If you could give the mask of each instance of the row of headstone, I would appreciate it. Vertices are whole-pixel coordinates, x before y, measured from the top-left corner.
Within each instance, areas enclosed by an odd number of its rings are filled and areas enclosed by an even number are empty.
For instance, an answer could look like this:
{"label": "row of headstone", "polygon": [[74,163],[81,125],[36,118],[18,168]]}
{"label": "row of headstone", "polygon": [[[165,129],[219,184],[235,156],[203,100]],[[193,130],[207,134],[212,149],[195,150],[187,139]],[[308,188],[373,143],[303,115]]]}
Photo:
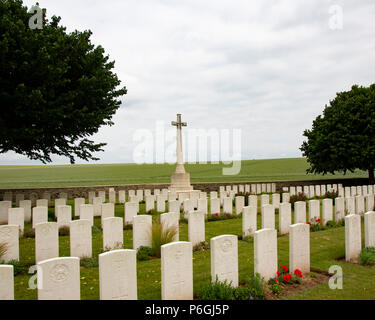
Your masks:
{"label": "row of headstone", "polygon": [[[350,214],[345,217],[345,257],[347,262],[357,262],[362,249],[361,219],[361,216],[357,214]],[[365,248],[371,248],[375,247],[375,211],[369,211],[364,214],[364,221],[365,243]]]}
{"label": "row of headstone", "polygon": [[228,196],[232,194],[234,196],[239,193],[243,194],[245,193],[249,194],[258,195],[264,193],[275,193],[276,191],[276,183],[260,183],[262,184],[257,184],[233,185],[219,186],[219,191],[218,189],[219,194]]}

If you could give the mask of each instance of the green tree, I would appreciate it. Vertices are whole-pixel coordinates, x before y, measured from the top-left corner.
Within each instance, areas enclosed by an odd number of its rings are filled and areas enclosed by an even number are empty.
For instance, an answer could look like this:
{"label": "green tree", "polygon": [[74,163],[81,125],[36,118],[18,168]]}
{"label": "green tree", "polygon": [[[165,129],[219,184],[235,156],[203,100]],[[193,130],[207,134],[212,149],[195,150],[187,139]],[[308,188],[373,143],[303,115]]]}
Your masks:
{"label": "green tree", "polygon": [[69,157],[72,164],[76,157],[86,160],[99,160],[91,154],[102,150],[105,143],[96,144],[87,138],[98,131],[100,126],[114,124],[110,121],[122,102],[118,98],[127,93],[126,87],[120,87],[120,81],[112,71],[114,64],[105,53],[101,46],[95,46],[90,42],[91,31],[67,33],[65,27],[59,25],[60,17],[53,16],[50,22],[46,17],[46,10],[43,9],[42,29],[33,29],[29,27],[29,22],[34,13],[29,13],[21,0],[0,0],[0,153],[11,151],[25,155],[31,159],[40,160],[44,163],[51,162],[51,154]]}
{"label": "green tree", "polygon": [[303,135],[308,138],[300,148],[310,165],[308,172],[312,173],[333,174],[337,171],[345,172],[358,169],[368,171],[370,183],[375,184],[374,174],[375,162],[375,83],[369,87],[365,87],[354,85],[350,91],[338,93],[334,100],[330,101],[330,105],[326,105],[322,115],[318,116],[313,123],[311,130],[305,130]]}

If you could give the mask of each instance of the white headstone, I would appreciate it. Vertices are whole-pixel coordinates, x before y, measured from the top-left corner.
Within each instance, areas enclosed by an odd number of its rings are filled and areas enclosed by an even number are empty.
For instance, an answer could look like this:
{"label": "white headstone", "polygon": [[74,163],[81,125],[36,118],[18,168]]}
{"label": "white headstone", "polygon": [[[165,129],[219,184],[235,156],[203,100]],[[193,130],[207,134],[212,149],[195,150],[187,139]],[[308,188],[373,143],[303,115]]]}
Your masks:
{"label": "white headstone", "polygon": [[133,218],[133,250],[137,250],[142,246],[148,247],[152,247],[152,231],[151,233],[152,225],[152,216],[148,215],[138,215]]}
{"label": "white headstone", "polygon": [[217,280],[221,282],[227,281],[227,284],[231,283],[232,287],[237,287],[239,274],[238,273],[238,240],[237,236],[233,235],[224,235],[211,238],[210,242],[211,258],[211,278],[213,283]]}
{"label": "white headstone", "polygon": [[365,213],[364,217],[365,233],[365,246],[366,248],[373,247],[371,248],[375,247],[375,213],[374,211],[370,211],[370,212]]}
{"label": "white headstone", "polygon": [[24,214],[25,222],[30,223],[31,221],[31,201],[29,200],[23,200],[19,202],[19,207],[24,208]]}
{"label": "white headstone", "polygon": [[373,211],[374,209],[374,195],[372,194],[370,194],[365,197],[366,203],[366,212]]}
{"label": "white headstone", "polygon": [[13,265],[0,265],[0,299],[1,301],[6,300],[14,300],[14,269]]}
{"label": "white headstone", "polygon": [[306,223],[306,202],[302,201],[298,201],[294,203],[294,224],[301,223]]}
{"label": "white headstone", "polygon": [[125,224],[131,224],[133,223],[133,219],[136,215],[137,217],[137,210],[138,204],[133,202],[126,202],[124,208]]}
{"label": "white headstone", "polygon": [[291,205],[291,203],[287,202],[280,204],[279,215],[279,231],[281,235],[289,233],[289,228],[292,222]]}
{"label": "white headstone", "polygon": [[11,225],[18,225],[19,227],[20,234],[22,237],[24,230],[24,208],[10,208],[8,211],[8,224]]}
{"label": "white headstone", "polygon": [[211,200],[217,198],[218,198],[218,193],[216,191],[212,191],[211,193],[210,191],[210,198]]}
{"label": "white headstone", "polygon": [[255,195],[250,195],[248,199],[248,205],[251,206],[258,207],[258,197]]}
{"label": "white headstone", "polygon": [[357,194],[357,196],[361,196],[362,194],[362,187],[361,186],[357,186],[356,196]]}
{"label": "white headstone", "polygon": [[246,184],[245,187],[245,193],[250,193],[251,191],[251,186],[248,184]]}
{"label": "white headstone", "polygon": [[255,184],[251,184],[251,189],[250,193],[255,195],[257,192],[257,185]]}
{"label": "white headstone", "polygon": [[43,207],[48,207],[48,200],[46,199],[38,199],[36,202],[36,206],[40,207],[45,206]]}
{"label": "white headstone", "polygon": [[251,206],[247,206],[243,208],[242,221],[242,233],[243,237],[253,236],[255,232],[257,229],[257,207]]}
{"label": "white headstone", "polygon": [[64,198],[57,198],[59,199],[55,199],[54,203],[55,205],[54,209],[55,208],[54,212],[56,219],[58,216],[58,212],[59,208],[57,207],[61,206],[65,206],[66,204],[66,199]]}
{"label": "white headstone", "polygon": [[364,196],[360,195],[359,195],[355,197],[355,202],[356,214],[358,214],[363,215],[365,211],[365,205]]}
{"label": "white headstone", "polygon": [[271,186],[271,191],[272,193],[276,193],[276,183],[272,183]]}
{"label": "white headstone", "polygon": [[94,208],[92,204],[84,204],[80,206],[80,219],[83,220],[89,220],[91,224],[91,226],[94,226]]}
{"label": "white headstone", "polygon": [[278,193],[274,193],[276,194],[272,194],[272,205],[273,205],[275,209],[279,209],[280,203],[280,194]]}
{"label": "white headstone", "polygon": [[109,250],[118,249],[122,248],[123,244],[123,219],[119,217],[113,217],[111,218],[107,218],[103,219],[102,223],[103,227],[103,249],[107,251]]}
{"label": "white headstone", "polygon": [[320,185],[316,185],[315,188],[315,192],[316,196],[321,196],[321,189]]}
{"label": "white headstone", "polygon": [[328,198],[329,199],[323,199],[322,204],[322,221],[324,225],[326,225],[328,221],[333,221],[333,200]]}
{"label": "white headstone", "polygon": [[268,205],[269,203],[269,195],[267,194],[262,194],[261,197],[261,207],[265,205]]}
{"label": "white headstone", "polygon": [[211,215],[220,214],[220,199],[218,198],[212,198],[214,199],[210,199],[210,213]]}
{"label": "white headstone", "polygon": [[101,219],[103,222],[103,219],[113,217],[115,216],[115,208],[114,203],[102,203],[101,206],[101,213],[102,211]]}
{"label": "white headstone", "polygon": [[224,198],[223,207],[223,212],[224,214],[228,214],[232,215],[233,213],[233,202],[231,198],[230,197],[226,197]]}
{"label": "white headstone", "polygon": [[289,247],[289,264],[290,272],[293,273],[297,268],[304,274],[310,273],[310,226],[307,224],[295,224],[290,226]]}
{"label": "white headstone", "polygon": [[58,213],[57,220],[58,228],[68,227],[69,228],[72,217],[72,211],[71,206],[58,206]]}
{"label": "white headstone", "polygon": [[89,191],[88,194],[88,204],[93,204],[93,200],[96,196],[96,192],[94,191]]}
{"label": "white headstone", "polygon": [[341,197],[337,197],[339,198],[335,198],[335,221],[338,222],[344,219],[345,213],[345,198]]}
{"label": "white headstone", "polygon": [[109,191],[109,202],[113,204],[117,203],[116,202],[116,192],[114,191]]}
{"label": "white headstone", "polygon": [[12,207],[12,203],[9,201],[0,201],[0,224],[8,224],[8,209]]}
{"label": "white headstone", "polygon": [[124,204],[126,201],[126,191],[124,190],[119,190],[119,202],[120,204]]}
{"label": "white headstone", "polygon": [[157,212],[161,213],[166,211],[165,202],[165,197],[162,195],[158,195],[156,198],[157,206],[156,204],[157,208]]}
{"label": "white headstone", "polygon": [[260,184],[256,184],[256,194],[258,195],[262,193],[262,185]]}
{"label": "white headstone", "polygon": [[[198,206],[197,210],[200,212],[204,213],[206,216],[208,212],[208,203],[207,198],[203,198],[205,199],[198,199]],[[170,209],[169,211],[171,211]]]}
{"label": "white headstone", "polygon": [[32,219],[32,223],[33,229],[39,223],[44,223],[48,222],[48,208],[46,207],[34,207],[33,210]]}
{"label": "white headstone", "polygon": [[290,194],[288,193],[282,193],[282,202],[285,203],[289,203],[290,201]]}
{"label": "white headstone", "polygon": [[100,190],[102,191],[98,191],[98,198],[99,196],[102,200],[102,203],[105,203],[106,201],[106,191],[104,190]]}
{"label": "white headstone", "polygon": [[353,197],[348,197],[346,198],[345,199],[345,203],[346,201],[345,205],[347,212],[348,215],[357,213],[355,211],[355,198]]}
{"label": "white headstone", "polygon": [[74,215],[75,217],[79,217],[80,215],[80,206],[85,204],[85,198],[75,198],[74,201]]}
{"label": "white headstone", "polygon": [[6,263],[13,260],[19,261],[19,226],[17,225],[3,225],[1,226],[0,227],[0,243],[2,243],[6,245],[6,251],[4,255],[3,255],[1,259],[5,263]]}
{"label": "white headstone", "polygon": [[100,300],[137,300],[137,281],[136,258],[136,250],[126,250],[122,249],[120,250],[115,250],[108,252],[99,255],[99,273],[100,295]]}
{"label": "white headstone", "polygon": [[273,206],[274,205],[267,204],[269,205],[263,205],[261,209],[262,230],[263,229],[275,229],[275,210]]}
{"label": "white headstone", "polygon": [[101,216],[101,206],[103,202],[102,197],[94,197],[93,200],[94,216],[95,217]]}
{"label": "white headstone", "polygon": [[168,211],[171,212],[175,212],[179,214],[180,214],[180,208],[179,201],[177,200],[173,200],[168,202]]}
{"label": "white headstone", "polygon": [[56,222],[50,222],[46,223],[40,223],[35,226],[35,259],[36,263],[40,262],[40,261],[58,257],[59,255],[59,245],[58,226]]}
{"label": "white headstone", "polygon": [[188,216],[188,236],[189,242],[191,242],[193,246],[197,245],[203,242],[205,242],[205,214],[200,212],[190,212]]}
{"label": "white headstone", "polygon": [[291,196],[297,195],[296,194],[296,187],[295,186],[291,186],[289,192]]}
{"label": "white headstone", "polygon": [[351,214],[346,216],[345,217],[345,256],[347,262],[357,262],[360,253],[362,248],[361,240],[361,215]]}
{"label": "white headstone", "polygon": [[184,217],[187,218],[188,216],[189,212],[194,210],[194,205],[192,200],[188,199],[187,199],[183,201],[183,207]]}
{"label": "white headstone", "polygon": [[61,258],[54,258],[39,262],[37,265],[39,269],[37,273],[37,278],[38,284],[42,283],[42,288],[38,289],[38,300],[80,300],[80,259],[76,257],[63,257]]}
{"label": "white headstone", "polygon": [[92,235],[91,220],[74,220],[76,221],[71,221],[70,226],[70,256],[74,257],[85,258],[92,258]]}
{"label": "white headstone", "polygon": [[315,219],[320,219],[320,201],[318,200],[310,200],[308,201],[309,209],[309,221],[312,222],[314,218]]}
{"label": "white headstone", "polygon": [[236,215],[238,215],[242,213],[243,209],[243,208],[245,205],[245,197],[243,196],[236,196],[235,199],[235,211]]}
{"label": "white headstone", "polygon": [[148,212],[154,210],[155,210],[155,196],[153,195],[146,195],[145,198],[145,211]]}
{"label": "white headstone", "polygon": [[276,273],[278,269],[277,244],[277,231],[274,229],[263,229],[255,232],[254,237],[254,274],[258,273],[266,281],[276,276]]}
{"label": "white headstone", "polygon": [[161,246],[161,274],[162,296],[162,300],[193,300],[193,283],[192,242],[174,242]]}
{"label": "white headstone", "polygon": [[178,214],[174,212],[168,212],[170,213],[165,213],[160,215],[160,222],[162,226],[162,227],[165,231],[165,228],[173,228],[176,232],[175,236],[173,240],[174,241],[179,241],[179,222],[180,214]]}

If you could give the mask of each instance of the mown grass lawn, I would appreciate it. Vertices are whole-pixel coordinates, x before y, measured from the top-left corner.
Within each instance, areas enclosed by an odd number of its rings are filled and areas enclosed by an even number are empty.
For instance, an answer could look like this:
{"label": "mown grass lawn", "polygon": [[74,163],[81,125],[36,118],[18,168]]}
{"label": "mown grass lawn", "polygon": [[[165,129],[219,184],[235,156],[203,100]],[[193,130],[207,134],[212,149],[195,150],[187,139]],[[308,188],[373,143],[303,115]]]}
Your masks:
{"label": "mown grass lawn", "polygon": [[[345,254],[345,230],[343,226],[322,231],[311,233],[311,267],[327,272],[330,266],[339,264],[343,269],[343,290],[330,290],[327,284],[323,284],[287,297],[282,298],[287,299],[375,299],[375,266],[368,267],[347,263],[341,259]],[[137,261],[138,298],[142,300],[161,299],[161,267],[160,258],[147,261]],[[201,286],[210,282],[210,250],[193,253],[194,279],[194,295],[198,292]],[[209,242],[212,237],[225,234],[242,235],[242,218],[236,218],[228,220],[206,222],[206,241]],[[81,300],[92,300],[99,299],[99,281],[98,268],[81,268]],[[245,241],[239,240],[239,276],[241,281],[248,275],[254,274],[254,250],[252,241]],[[28,289],[28,285],[31,275],[22,274],[15,277],[15,300],[27,299],[37,299],[37,291]],[[20,242],[20,260],[32,266],[35,260],[34,239],[22,238]],[[278,236],[278,258],[279,266],[289,264],[289,236]],[[93,232],[93,255],[97,255],[102,252],[102,232]],[[69,236],[59,236],[60,256],[69,256]],[[124,248],[132,249],[132,230],[124,230]],[[183,222],[180,226],[180,241],[188,241],[188,225]],[[123,217],[123,205],[116,205],[116,216]],[[95,225],[98,229],[100,225],[100,218],[95,218]],[[141,213],[144,213],[144,204],[140,204]],[[258,214],[258,229],[261,224],[261,219]],[[276,226],[278,226],[278,215],[276,215]],[[67,204],[74,205],[70,200]]]}
{"label": "mown grass lawn", "polygon": [[[0,166],[0,188],[19,188],[52,187],[103,185],[140,184],[149,183],[170,183],[171,174],[175,171],[175,165],[165,164],[146,164],[142,165],[132,164],[105,164],[101,165],[76,165],[54,166],[49,165],[31,166]],[[367,173],[359,171],[345,175],[319,175],[305,174],[308,167],[306,159],[302,158],[292,158],[288,159],[250,160],[242,161],[240,174],[232,176],[224,176],[222,171],[223,167],[231,167],[220,164],[185,164],[185,168],[191,174],[191,182],[204,182],[265,181],[288,180],[305,180],[339,178],[367,177]]]}

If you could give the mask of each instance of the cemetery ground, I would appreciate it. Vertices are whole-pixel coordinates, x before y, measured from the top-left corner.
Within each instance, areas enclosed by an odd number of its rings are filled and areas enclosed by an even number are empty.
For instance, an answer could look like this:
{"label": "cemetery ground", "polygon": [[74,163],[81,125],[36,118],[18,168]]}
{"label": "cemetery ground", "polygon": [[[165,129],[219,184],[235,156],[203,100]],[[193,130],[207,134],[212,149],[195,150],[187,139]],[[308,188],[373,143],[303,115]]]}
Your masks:
{"label": "cemetery ground", "polygon": [[[153,183],[170,183],[170,178],[175,169],[175,164],[145,164],[141,165],[133,164],[98,164],[96,165],[26,166],[0,166],[0,188],[25,188],[78,186],[134,184]],[[251,160],[242,161],[240,174],[232,176],[223,176],[222,171],[223,167],[231,167],[231,165],[215,164],[185,164],[185,169],[191,174],[191,182],[222,182],[296,180],[308,180],[338,178],[353,178],[358,177],[367,178],[368,172],[357,171],[343,175],[320,175],[306,174],[308,164],[305,158],[290,158],[285,159]]]}
{"label": "cemetery ground", "polygon": [[[364,266],[345,262],[345,229],[342,225],[329,229],[310,233],[311,243],[311,278],[303,277],[301,285],[296,285],[294,289],[288,285],[280,296],[271,295],[268,299],[291,299],[295,300],[306,299],[332,300],[339,299],[375,299],[375,266]],[[137,261],[138,300],[161,300],[161,260],[156,258],[146,261]],[[37,290],[29,290],[29,281],[33,274],[27,274],[29,266],[35,265],[35,246],[34,239],[22,237],[20,241],[20,262],[24,267],[19,274],[15,274],[15,300],[30,300],[37,299]],[[196,296],[202,286],[209,284],[211,280],[210,265],[210,249],[193,252],[193,262],[194,296]],[[80,274],[81,300],[99,300],[99,276],[98,267],[95,263],[91,265],[81,266]],[[209,243],[212,237],[227,234],[242,236],[242,220],[240,216],[236,216],[232,219],[206,222],[205,233],[206,242]],[[238,246],[239,279],[240,283],[248,276],[254,274],[254,250],[252,238],[241,240],[240,236]],[[343,290],[333,290],[328,287],[328,268],[333,265],[341,266],[343,270]],[[278,266],[289,266],[289,235],[278,236]],[[100,217],[95,217],[92,239],[93,257],[97,257],[103,250],[102,234],[100,228]],[[59,257],[70,256],[69,241],[69,235],[59,236]],[[132,249],[132,229],[124,229],[124,249]],[[182,221],[180,225],[180,241],[188,241],[188,225]],[[115,208],[115,215],[123,218],[124,206],[117,204]],[[49,220],[53,221],[54,204],[53,200],[49,209]],[[258,229],[261,228],[260,206],[258,204]],[[145,214],[145,207],[141,202],[139,214]],[[66,203],[74,208],[73,200]],[[275,221],[278,229],[278,214],[276,214]],[[31,228],[31,225],[25,224],[25,228]],[[158,216],[154,213],[153,220]],[[362,228],[362,238],[364,233]]]}

